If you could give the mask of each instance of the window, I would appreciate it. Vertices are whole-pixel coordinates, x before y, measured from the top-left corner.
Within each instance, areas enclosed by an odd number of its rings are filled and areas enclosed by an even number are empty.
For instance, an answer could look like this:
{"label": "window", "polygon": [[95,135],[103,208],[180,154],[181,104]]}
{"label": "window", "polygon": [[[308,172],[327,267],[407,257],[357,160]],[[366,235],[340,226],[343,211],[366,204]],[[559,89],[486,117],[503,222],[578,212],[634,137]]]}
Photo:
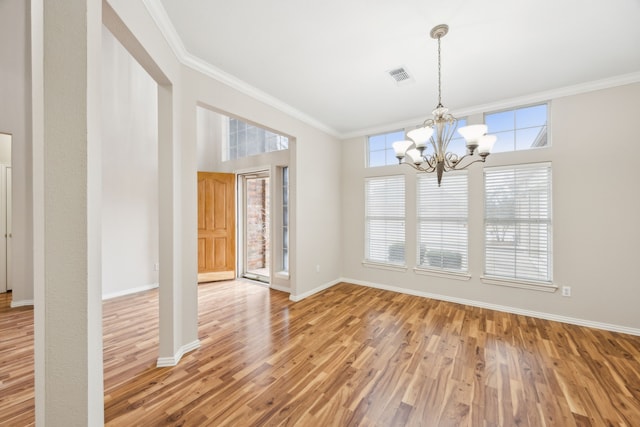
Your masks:
{"label": "window", "polygon": [[392,146],[393,142],[405,140],[405,132],[401,130],[388,133],[371,136],[368,139],[368,167],[373,167],[389,165],[394,165],[398,163],[395,153]]}
{"label": "window", "polygon": [[488,127],[488,132],[497,136],[497,140],[492,150],[493,153],[499,152],[525,150],[540,147],[548,146],[547,129],[547,125],[548,107],[546,103],[539,105],[531,106],[495,113],[485,114],[485,123]]}
{"label": "window", "polygon": [[289,268],[289,212],[288,208],[289,202],[289,167],[283,167],[282,170],[282,251],[282,271],[288,272]]}
{"label": "window", "polygon": [[464,272],[468,271],[468,176],[466,172],[447,174],[440,187],[438,187],[436,175],[419,175],[417,188],[418,196],[417,204],[418,212],[417,216],[418,224],[418,265],[426,268]]}
{"label": "window", "polygon": [[223,154],[225,160],[232,160],[264,153],[288,149],[288,137],[267,130],[244,122],[238,119],[228,117],[228,142]]}
{"label": "window", "polygon": [[551,238],[552,234],[551,197],[551,164],[535,164],[529,165],[485,169],[485,274],[493,277],[543,282],[551,282]]}
{"label": "window", "polygon": [[405,265],[405,180],[404,176],[366,178],[365,183],[365,210],[366,222],[365,239],[365,260],[376,263]]}

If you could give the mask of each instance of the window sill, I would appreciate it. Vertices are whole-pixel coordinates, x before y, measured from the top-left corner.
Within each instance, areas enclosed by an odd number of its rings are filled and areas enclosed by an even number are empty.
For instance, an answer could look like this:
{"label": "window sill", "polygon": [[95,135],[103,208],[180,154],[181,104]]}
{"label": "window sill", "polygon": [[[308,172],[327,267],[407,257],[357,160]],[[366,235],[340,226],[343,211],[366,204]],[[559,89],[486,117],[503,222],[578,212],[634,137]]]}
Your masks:
{"label": "window sill", "polygon": [[471,279],[471,275],[467,273],[460,273],[451,271],[443,270],[439,270],[417,267],[412,270],[417,274],[429,276],[440,277],[446,278],[463,281],[467,281]]}
{"label": "window sill", "polygon": [[275,277],[283,279],[289,279],[289,273],[290,272],[286,271],[275,272]]}
{"label": "window sill", "polygon": [[558,286],[551,283],[530,281],[514,279],[507,279],[494,277],[490,277],[482,276],[481,279],[482,283],[486,284],[510,287],[539,291],[544,292],[555,292],[558,288]]}
{"label": "window sill", "polygon": [[378,263],[364,260],[361,264],[365,267],[380,269],[384,270],[395,271],[406,272],[408,266],[404,265],[399,265]]}

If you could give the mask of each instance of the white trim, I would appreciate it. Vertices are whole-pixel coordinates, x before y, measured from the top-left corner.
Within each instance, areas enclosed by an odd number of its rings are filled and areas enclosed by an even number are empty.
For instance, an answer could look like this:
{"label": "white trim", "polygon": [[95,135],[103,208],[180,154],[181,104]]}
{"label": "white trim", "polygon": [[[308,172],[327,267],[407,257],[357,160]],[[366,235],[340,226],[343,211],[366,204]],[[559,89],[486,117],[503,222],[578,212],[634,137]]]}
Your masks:
{"label": "white trim", "polygon": [[158,288],[160,284],[156,283],[146,285],[114,292],[101,295],[103,301],[123,296],[130,295]]}
{"label": "white trim", "polygon": [[202,73],[240,92],[275,108],[280,111],[330,135],[339,138],[339,132],[314,118],[265,92],[258,89],[230,74],[195,56],[188,52],[159,0],[143,0],[143,3],[179,61],[186,66]]}
{"label": "white trim", "polygon": [[451,271],[443,270],[439,270],[417,267],[413,269],[416,274],[430,276],[447,278],[456,280],[465,281],[470,280],[472,276],[468,273],[459,273]]}
{"label": "white trim", "polygon": [[283,279],[287,279],[287,281],[290,277],[289,272],[287,271],[280,271],[275,273],[275,277],[276,277]]}
{"label": "white trim", "polygon": [[[576,95],[609,88],[631,84],[640,82],[640,72],[635,72],[603,79],[526,95],[496,102],[472,106],[466,108],[449,110],[455,117],[462,117],[493,111],[510,109],[530,104],[542,103],[559,98]],[[346,133],[339,135],[339,139],[348,139],[366,136],[379,133],[384,133],[390,129],[405,128],[413,128],[420,124],[425,120],[425,116],[416,118]]]}
{"label": "white trim", "polygon": [[184,354],[185,354],[200,347],[200,340],[196,340],[188,344],[181,346],[178,350],[173,356],[169,357],[158,357],[157,362],[157,367],[172,367],[177,365]]}
{"label": "white trim", "polygon": [[271,283],[270,282],[269,287],[271,289],[283,292],[290,293],[291,293],[291,288],[288,286],[284,286]]}
{"label": "white trim", "polygon": [[409,268],[405,265],[399,265],[379,263],[371,261],[363,260],[362,263],[363,266],[366,267],[379,269],[391,271],[397,271],[404,272]]}
{"label": "white trim", "polygon": [[182,62],[187,53],[187,52],[181,39],[177,33],[166,11],[159,0],[142,0],[150,15],[166,40],[168,44],[176,56],[178,60]]}
{"label": "white trim", "polygon": [[610,331],[640,336],[640,329],[618,325],[581,319],[542,312],[520,309],[512,307],[453,297],[393,286],[391,286],[347,278],[341,278],[338,282],[342,282],[379,289],[427,298],[456,303],[465,305],[532,317],[547,320]]}
{"label": "white trim", "polygon": [[292,293],[290,294],[289,299],[294,302],[298,302],[308,297],[325,290],[337,284],[342,282],[341,278],[333,281],[328,282],[302,294],[296,295]]}
{"label": "white trim", "polygon": [[506,279],[493,277],[481,276],[481,282],[485,284],[503,286],[524,289],[554,293],[558,288],[558,286],[551,283],[538,282],[521,280],[515,279]]}
{"label": "white trim", "polygon": [[[311,126],[339,139],[347,139],[384,132],[392,128],[403,128],[414,127],[424,121],[425,116],[417,118],[345,133],[341,133],[303,112],[233,76],[197,57],[188,52],[168,16],[160,0],[142,0],[149,13],[179,61],[183,64],[251,97],[275,108]],[[507,109],[522,105],[543,102],[553,99],[640,82],[640,72],[626,74],[603,79],[526,95],[497,102],[479,105],[450,111],[456,116],[460,117],[502,109]]]}
{"label": "white trim", "polygon": [[14,308],[26,306],[32,306],[34,305],[34,301],[31,299],[29,300],[20,300],[16,301],[12,300],[10,306],[12,308]]}

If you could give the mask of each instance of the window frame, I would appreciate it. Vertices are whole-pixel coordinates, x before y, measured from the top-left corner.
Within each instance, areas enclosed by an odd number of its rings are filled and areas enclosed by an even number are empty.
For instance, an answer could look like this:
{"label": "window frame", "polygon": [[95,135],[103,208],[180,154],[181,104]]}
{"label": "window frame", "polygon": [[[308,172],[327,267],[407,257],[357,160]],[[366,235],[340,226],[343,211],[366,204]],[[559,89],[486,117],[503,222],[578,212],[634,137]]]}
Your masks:
{"label": "window frame", "polygon": [[[222,129],[224,142],[221,149],[222,161],[224,162],[241,160],[250,157],[288,150],[291,142],[291,137],[264,127],[245,121],[237,117],[222,115],[227,119],[223,121]],[[251,144],[247,136],[251,133],[255,136],[262,135],[258,144]],[[273,144],[277,147],[282,145],[285,148],[279,148],[271,149]],[[241,130],[244,137],[243,141],[239,140]],[[235,141],[232,140],[232,134],[235,134]],[[235,120],[235,126],[231,123]],[[271,141],[275,138],[277,141]],[[243,129],[239,129],[241,125]],[[235,151],[234,155],[231,154]]]}
{"label": "window frame", "polygon": [[[393,175],[364,177],[364,249],[362,265],[366,266],[397,271],[405,271],[407,262],[406,255],[406,224],[407,220],[406,215],[406,176],[403,174],[399,175]],[[402,246],[402,262],[394,263],[389,261],[389,256],[386,261],[371,256],[371,247],[370,220],[397,221],[402,223],[400,233]],[[401,190],[395,193],[402,202],[402,215],[370,215],[371,207],[369,203],[370,188],[369,183],[376,181],[388,181],[396,179]],[[386,252],[390,254],[391,248],[387,247]],[[384,232],[389,232],[386,228]],[[389,240],[384,243],[389,244]]]}
{"label": "window frame", "polygon": [[[546,119],[544,127],[546,128],[546,144],[541,146],[532,147],[517,149],[517,142],[514,138],[514,143],[515,147],[513,149],[501,151],[492,152],[491,155],[504,153],[523,152],[548,148],[552,146],[552,141],[550,129],[551,115],[551,101],[544,101],[535,103],[520,105],[513,107],[501,109],[483,113],[483,123],[487,124],[487,116],[508,112],[514,112],[514,114],[519,110],[535,107],[542,106],[544,105],[546,109]],[[522,130],[534,128],[536,126],[519,128],[514,125],[514,129],[496,131],[489,126],[488,133],[495,135],[499,138],[495,145],[499,144],[500,133],[513,132],[515,134],[518,130]]]}
{"label": "window frame", "polygon": [[[521,288],[550,292],[557,290],[558,286],[553,283],[553,175],[551,162],[539,162],[535,163],[515,164],[485,168],[483,172],[483,187],[484,191],[483,200],[483,240],[484,260],[482,282],[488,284]],[[547,279],[526,277],[516,274],[511,276],[496,274],[488,268],[488,252],[487,227],[492,223],[501,222],[505,223],[511,221],[513,225],[522,224],[528,225],[547,224],[546,249]],[[536,169],[547,170],[546,199],[548,215],[545,219],[535,218],[528,222],[514,213],[512,218],[501,219],[488,217],[488,202],[487,175],[493,172],[510,171],[516,172]],[[530,246],[519,245],[515,242],[513,250],[516,261],[518,253]],[[514,229],[514,240],[519,242],[519,231]],[[513,191],[518,192],[517,186]],[[517,264],[512,268],[517,269]],[[531,212],[530,206],[527,211]]]}
{"label": "window frame", "polygon": [[[365,168],[376,168],[388,166],[393,166],[398,164],[392,145],[393,142],[406,139],[406,133],[404,129],[399,129],[391,131],[373,134],[366,137],[366,149]],[[372,138],[383,136],[385,137],[385,150],[372,150],[385,153],[385,164],[375,165],[371,166],[371,148]],[[394,160],[390,164],[386,160],[389,154],[390,152]],[[391,137],[395,134],[401,134],[400,138]]]}
{"label": "window frame", "polygon": [[[416,264],[414,271],[419,274],[440,276],[463,280],[469,280],[471,277],[469,269],[469,174],[467,170],[448,173],[447,180],[443,180],[442,186],[437,187],[437,177],[432,174],[417,174],[416,181]],[[441,260],[444,264],[445,252],[452,252],[445,249],[444,240],[432,248],[428,248],[428,243],[422,240],[422,225],[430,223],[441,228],[447,225],[463,224],[463,246],[456,245],[458,250],[463,250],[459,260],[461,268],[446,268],[443,264],[441,267],[430,265],[428,254],[430,250],[441,252]],[[430,190],[440,191],[443,187],[449,197],[461,192],[463,200],[455,199],[447,205],[445,212],[440,212],[440,216],[430,216],[423,212],[436,199],[439,207],[445,194],[435,195],[431,194]],[[457,211],[456,205],[463,203],[464,216],[454,215],[453,212]],[[447,184],[455,183],[455,187],[447,188]],[[457,259],[453,258],[449,261],[455,263]]]}

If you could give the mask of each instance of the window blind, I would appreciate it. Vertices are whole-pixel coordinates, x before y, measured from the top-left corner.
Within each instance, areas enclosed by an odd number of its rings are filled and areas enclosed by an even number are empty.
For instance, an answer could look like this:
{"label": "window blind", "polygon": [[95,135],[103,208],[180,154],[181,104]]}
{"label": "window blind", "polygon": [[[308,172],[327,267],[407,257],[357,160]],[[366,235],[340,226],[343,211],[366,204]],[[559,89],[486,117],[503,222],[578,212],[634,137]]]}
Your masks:
{"label": "window blind", "polygon": [[552,226],[551,203],[551,165],[547,163],[503,168],[485,169],[485,275],[545,282],[551,282],[551,246]]}
{"label": "window blind", "polygon": [[405,176],[390,176],[386,177],[366,178],[365,183],[365,193],[366,205],[365,214],[366,218],[365,243],[365,259],[372,262],[405,265]]}
{"label": "window blind", "polygon": [[448,174],[439,188],[435,175],[419,175],[417,188],[418,248],[418,265],[427,268],[464,272],[468,271],[468,176],[467,172]]}

